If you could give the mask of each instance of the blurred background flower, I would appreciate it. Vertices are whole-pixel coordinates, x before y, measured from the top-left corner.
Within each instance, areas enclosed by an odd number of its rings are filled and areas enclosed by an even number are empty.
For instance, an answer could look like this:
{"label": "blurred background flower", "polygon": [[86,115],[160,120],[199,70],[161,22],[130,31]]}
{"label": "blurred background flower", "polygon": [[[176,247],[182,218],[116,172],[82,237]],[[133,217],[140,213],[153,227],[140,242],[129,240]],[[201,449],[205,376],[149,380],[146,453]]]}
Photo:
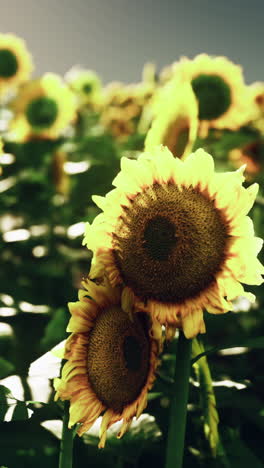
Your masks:
{"label": "blurred background flower", "polygon": [[13,88],[26,81],[30,76],[33,69],[33,65],[30,53],[27,49],[24,40],[19,38],[12,34],[0,34],[0,94],[4,94],[8,90]]}

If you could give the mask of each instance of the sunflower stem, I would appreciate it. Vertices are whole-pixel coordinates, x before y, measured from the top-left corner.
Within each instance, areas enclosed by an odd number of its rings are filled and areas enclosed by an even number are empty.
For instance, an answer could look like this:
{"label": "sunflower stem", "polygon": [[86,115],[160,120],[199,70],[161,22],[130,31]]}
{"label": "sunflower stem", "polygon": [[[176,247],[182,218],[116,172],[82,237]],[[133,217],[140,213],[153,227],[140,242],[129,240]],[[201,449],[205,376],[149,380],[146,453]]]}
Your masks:
{"label": "sunflower stem", "polygon": [[170,407],[170,417],[167,444],[166,463],[165,468],[181,468],[183,459],[184,449],[185,433],[189,387],[189,380],[191,364],[190,357],[191,359],[192,340],[185,338],[184,334],[180,331],[177,347],[175,373],[173,388],[173,395]]}
{"label": "sunflower stem", "polygon": [[74,429],[70,429],[68,428],[69,418],[69,402],[65,400],[64,405],[64,410],[63,423],[62,436],[60,448],[59,467],[60,468],[72,468],[72,455],[73,445],[74,433]]}
{"label": "sunflower stem", "polygon": [[[220,448],[220,443],[218,429],[219,418],[216,403],[211,374],[206,356],[203,356],[193,365],[200,385],[200,389],[201,405],[203,409],[204,421],[204,432],[209,444],[212,455],[215,459]],[[195,338],[192,344],[192,350],[193,358],[205,352],[205,350],[202,341]]]}

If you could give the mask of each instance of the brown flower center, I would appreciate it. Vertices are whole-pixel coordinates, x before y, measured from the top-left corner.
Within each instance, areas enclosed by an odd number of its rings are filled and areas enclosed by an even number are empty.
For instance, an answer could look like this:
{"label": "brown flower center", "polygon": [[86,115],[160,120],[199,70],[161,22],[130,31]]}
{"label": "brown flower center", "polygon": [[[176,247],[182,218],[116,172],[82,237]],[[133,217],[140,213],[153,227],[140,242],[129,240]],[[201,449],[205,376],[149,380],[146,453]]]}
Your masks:
{"label": "brown flower center", "polygon": [[193,79],[191,84],[199,104],[199,119],[204,120],[211,120],[219,118],[222,115],[230,108],[232,101],[231,91],[229,86],[222,77],[217,75],[211,74],[200,74]]}
{"label": "brown flower center", "polygon": [[18,61],[16,56],[12,51],[8,49],[4,48],[0,49],[0,78],[8,79],[9,78],[14,77],[17,72],[19,66]]}
{"label": "brown flower center", "polygon": [[58,106],[56,101],[46,96],[41,96],[34,99],[28,103],[26,110],[26,117],[29,123],[33,127],[37,127],[41,129],[49,128],[53,125],[57,118],[59,111]]}
{"label": "brown flower center", "polygon": [[143,314],[139,313],[134,315],[133,321],[131,321],[126,313],[119,307],[113,306],[99,315],[89,336],[87,368],[88,368],[88,377],[92,387],[98,398],[108,407],[119,413],[122,412],[123,408],[137,399],[146,382],[149,371],[150,347],[150,339],[148,335],[148,326],[146,322],[147,317]]}
{"label": "brown flower center", "polygon": [[195,297],[212,283],[224,262],[228,238],[227,226],[221,215],[220,211],[215,208],[214,202],[192,187],[179,189],[173,182],[162,185],[156,183],[137,195],[119,219],[112,239],[113,253],[117,267],[125,284],[131,287],[137,296],[144,301],[151,299],[162,302],[179,303],[186,299]]}
{"label": "brown flower center", "polygon": [[255,98],[256,103],[263,109],[264,109],[264,93],[259,95]]}
{"label": "brown flower center", "polygon": [[85,83],[84,83],[82,87],[82,92],[83,90],[84,94],[89,94],[87,95],[91,94],[92,90],[93,92],[93,84],[90,82],[91,83],[87,82]]}
{"label": "brown flower center", "polygon": [[144,232],[144,244],[145,249],[147,249],[150,256],[151,257],[156,260],[168,260],[170,254],[173,250],[173,248],[176,243],[176,229],[174,224],[169,221],[166,217],[158,216],[150,219],[147,223]]}

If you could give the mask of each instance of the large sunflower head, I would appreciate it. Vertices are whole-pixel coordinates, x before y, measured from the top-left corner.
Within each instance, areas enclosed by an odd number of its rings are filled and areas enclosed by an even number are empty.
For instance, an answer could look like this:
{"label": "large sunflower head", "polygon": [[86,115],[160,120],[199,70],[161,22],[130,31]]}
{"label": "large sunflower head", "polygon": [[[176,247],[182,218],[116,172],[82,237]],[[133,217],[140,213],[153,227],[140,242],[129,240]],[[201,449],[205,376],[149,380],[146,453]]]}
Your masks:
{"label": "large sunflower head", "polygon": [[225,57],[212,57],[206,54],[200,54],[192,60],[184,57],[174,65],[174,73],[179,79],[186,80],[191,83],[194,92],[198,101],[199,109],[199,118],[204,127],[225,128],[236,129],[250,120],[251,111],[249,91],[245,85],[241,67],[233,63]]}
{"label": "large sunflower head", "polygon": [[20,91],[12,106],[15,115],[12,124],[12,129],[17,139],[24,140],[32,136],[48,138],[57,138],[62,130],[75,118],[76,105],[74,95],[66,86],[62,81],[60,77],[54,74],[47,73],[40,79],[34,80],[26,84]]}
{"label": "large sunflower head", "polygon": [[106,279],[102,285],[98,285],[87,279],[83,284],[84,289],[79,291],[79,301],[68,304],[72,316],[67,329],[71,334],[66,343],[65,354],[67,361],[62,370],[62,377],[55,382],[56,392],[56,399],[70,400],[70,427],[80,422],[78,432],[80,436],[90,428],[100,414],[104,412],[100,433],[100,442],[99,447],[104,447],[107,428],[115,422],[122,419],[123,423],[119,434],[120,438],[129,426],[134,416],[138,417],[146,406],[148,389],[153,385],[155,371],[158,363],[157,357],[159,346],[158,340],[150,336],[149,316],[145,313],[139,312],[129,316],[121,307],[121,292],[119,288],[111,288]]}
{"label": "large sunflower head", "polygon": [[192,89],[189,83],[179,83],[173,79],[164,89],[155,105],[155,111],[156,117],[153,121],[152,126],[147,135],[145,142],[145,150],[149,151],[158,144],[162,144],[167,147],[175,157],[183,158],[191,152],[192,147],[197,135],[198,123],[198,108],[196,99]]}
{"label": "large sunflower head", "polygon": [[258,189],[257,183],[246,189],[242,187],[243,178],[243,169],[228,173],[215,173],[213,158],[202,149],[198,150],[183,161],[174,157],[167,148],[158,147],[150,153],[143,153],[137,161],[122,159],[120,172],[114,181],[116,188],[104,197],[94,197],[94,200],[103,211],[94,221],[92,225],[87,225],[84,242],[94,253],[97,260],[106,269],[111,285],[122,284],[134,295],[139,307],[146,308],[160,323],[182,327],[187,338],[205,331],[203,316],[203,308],[212,313],[222,313],[232,309],[231,300],[245,293],[241,283],[258,284],[262,282],[261,273],[264,271],[256,256],[262,245],[262,240],[254,237],[253,225],[247,214],[253,203]]}
{"label": "large sunflower head", "polygon": [[0,34],[0,94],[4,93],[7,90],[24,82],[28,79],[32,72],[33,68],[32,58],[27,49],[24,41],[12,34]]}

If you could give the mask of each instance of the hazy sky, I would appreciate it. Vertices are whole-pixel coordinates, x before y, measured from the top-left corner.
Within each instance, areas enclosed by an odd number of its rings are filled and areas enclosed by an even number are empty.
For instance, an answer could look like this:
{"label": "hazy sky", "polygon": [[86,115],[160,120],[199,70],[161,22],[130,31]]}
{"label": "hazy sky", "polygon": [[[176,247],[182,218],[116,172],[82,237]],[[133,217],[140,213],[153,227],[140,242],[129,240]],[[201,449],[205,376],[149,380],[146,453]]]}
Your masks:
{"label": "hazy sky", "polygon": [[191,57],[201,52],[218,55],[225,55],[243,66],[247,83],[257,80],[264,81],[264,0],[143,0],[6,0],[1,3],[1,32],[12,32],[25,39],[34,59],[36,69],[35,76],[50,71],[64,74],[72,65],[79,64],[97,71],[105,83],[111,80],[130,82],[139,80],[143,64],[147,61],[156,62],[158,69],[184,55]]}

